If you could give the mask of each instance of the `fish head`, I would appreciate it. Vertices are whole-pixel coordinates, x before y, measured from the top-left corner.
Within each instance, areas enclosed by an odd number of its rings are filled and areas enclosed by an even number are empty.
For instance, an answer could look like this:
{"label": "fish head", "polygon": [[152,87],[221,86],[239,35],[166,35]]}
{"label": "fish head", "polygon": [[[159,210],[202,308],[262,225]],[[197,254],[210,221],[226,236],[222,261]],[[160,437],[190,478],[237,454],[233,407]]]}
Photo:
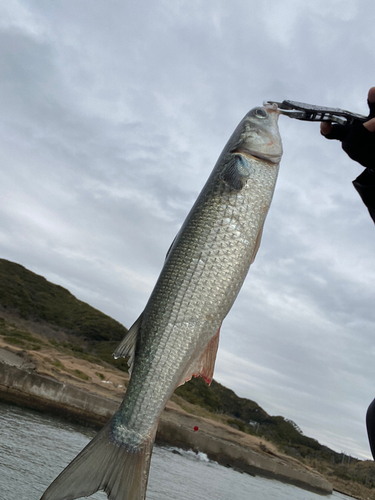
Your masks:
{"label": "fish head", "polygon": [[276,104],[266,104],[263,106],[254,108],[248,112],[240,123],[232,137],[235,143],[231,149],[231,153],[240,153],[273,163],[278,164],[282,156],[282,144],[278,126],[278,118],[280,114]]}

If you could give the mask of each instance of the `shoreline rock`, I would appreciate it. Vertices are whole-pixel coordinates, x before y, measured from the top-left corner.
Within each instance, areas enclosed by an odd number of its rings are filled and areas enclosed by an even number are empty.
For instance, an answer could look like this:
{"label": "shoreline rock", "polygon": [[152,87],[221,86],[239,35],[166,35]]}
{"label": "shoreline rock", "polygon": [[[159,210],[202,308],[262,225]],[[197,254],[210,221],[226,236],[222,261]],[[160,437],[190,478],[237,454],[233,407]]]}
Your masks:
{"label": "shoreline rock", "polygon": [[[253,475],[258,475],[298,486],[304,489],[326,495],[332,494],[332,485],[319,474],[293,459],[276,454],[266,448],[263,454],[241,442],[242,433],[218,423],[176,409],[173,404],[167,407],[161,415],[156,438],[157,443],[203,452],[211,459],[222,465]],[[121,401],[107,398],[86,390],[37,373],[20,356],[0,348],[0,400],[21,406],[56,415],[67,420],[97,428],[102,427],[118,408]],[[198,431],[194,430],[198,426]]]}

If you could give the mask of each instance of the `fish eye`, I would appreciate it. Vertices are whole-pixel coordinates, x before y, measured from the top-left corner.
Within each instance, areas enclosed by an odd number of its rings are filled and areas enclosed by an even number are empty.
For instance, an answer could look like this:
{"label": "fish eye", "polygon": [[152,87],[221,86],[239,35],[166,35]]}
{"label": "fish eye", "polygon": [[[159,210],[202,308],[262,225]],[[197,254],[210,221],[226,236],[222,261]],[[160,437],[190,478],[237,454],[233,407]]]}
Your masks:
{"label": "fish eye", "polygon": [[258,118],[262,118],[262,119],[267,117],[267,112],[263,107],[259,107],[254,110],[254,115]]}

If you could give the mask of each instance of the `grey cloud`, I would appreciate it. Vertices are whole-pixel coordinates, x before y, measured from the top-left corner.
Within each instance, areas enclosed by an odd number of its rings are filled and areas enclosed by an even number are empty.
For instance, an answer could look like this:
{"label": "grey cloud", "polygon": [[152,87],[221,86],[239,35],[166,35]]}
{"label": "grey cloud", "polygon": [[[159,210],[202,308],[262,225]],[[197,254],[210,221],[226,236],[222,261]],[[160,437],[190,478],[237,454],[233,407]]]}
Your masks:
{"label": "grey cloud", "polygon": [[[18,262],[71,290],[76,296],[130,326],[144,306],[162,265],[166,251],[232,131],[244,114],[267,99],[291,99],[367,112],[366,97],[368,88],[375,84],[368,69],[373,56],[372,2],[345,1],[343,9],[322,1],[306,4],[290,0],[286,9],[276,0],[264,2],[151,2],[105,2],[89,0],[69,5],[63,3],[7,2],[0,20],[0,56],[2,75],[0,83],[0,159],[3,191],[0,206],[0,256]],[[279,118],[284,149],[279,178],[260,249],[238,300],[223,326],[216,372],[217,379],[243,396],[256,400],[269,412],[293,419],[307,433],[340,451],[365,456],[369,454],[363,422],[366,406],[375,395],[372,383],[374,307],[374,226],[350,182],[362,169],[347,158],[337,143],[321,138],[316,125]]]}

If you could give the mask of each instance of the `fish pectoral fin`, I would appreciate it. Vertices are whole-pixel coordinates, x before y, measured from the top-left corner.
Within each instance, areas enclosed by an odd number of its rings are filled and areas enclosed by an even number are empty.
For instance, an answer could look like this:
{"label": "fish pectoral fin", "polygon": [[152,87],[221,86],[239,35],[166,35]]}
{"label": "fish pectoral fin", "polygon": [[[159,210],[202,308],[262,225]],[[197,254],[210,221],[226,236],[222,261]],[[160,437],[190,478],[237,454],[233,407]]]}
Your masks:
{"label": "fish pectoral fin", "polygon": [[212,381],[219,342],[219,339],[221,324],[217,332],[211,339],[207,345],[205,349],[197,361],[192,364],[186,372],[184,376],[178,385],[178,386],[182,385],[188,381],[193,377],[197,377],[200,376],[210,385]]}
{"label": "fish pectoral fin", "polygon": [[124,357],[125,358],[129,356],[128,363],[128,367],[129,375],[131,375],[134,363],[136,345],[138,333],[142,322],[143,312],[128,331],[124,338],[115,351],[113,355],[116,359],[120,357]]}
{"label": "fish pectoral fin", "polygon": [[242,155],[236,153],[231,155],[230,159],[229,159],[220,175],[221,180],[225,182],[228,186],[236,190],[236,191],[240,191],[244,186],[248,177],[250,176],[250,171],[251,167],[249,163]]}

